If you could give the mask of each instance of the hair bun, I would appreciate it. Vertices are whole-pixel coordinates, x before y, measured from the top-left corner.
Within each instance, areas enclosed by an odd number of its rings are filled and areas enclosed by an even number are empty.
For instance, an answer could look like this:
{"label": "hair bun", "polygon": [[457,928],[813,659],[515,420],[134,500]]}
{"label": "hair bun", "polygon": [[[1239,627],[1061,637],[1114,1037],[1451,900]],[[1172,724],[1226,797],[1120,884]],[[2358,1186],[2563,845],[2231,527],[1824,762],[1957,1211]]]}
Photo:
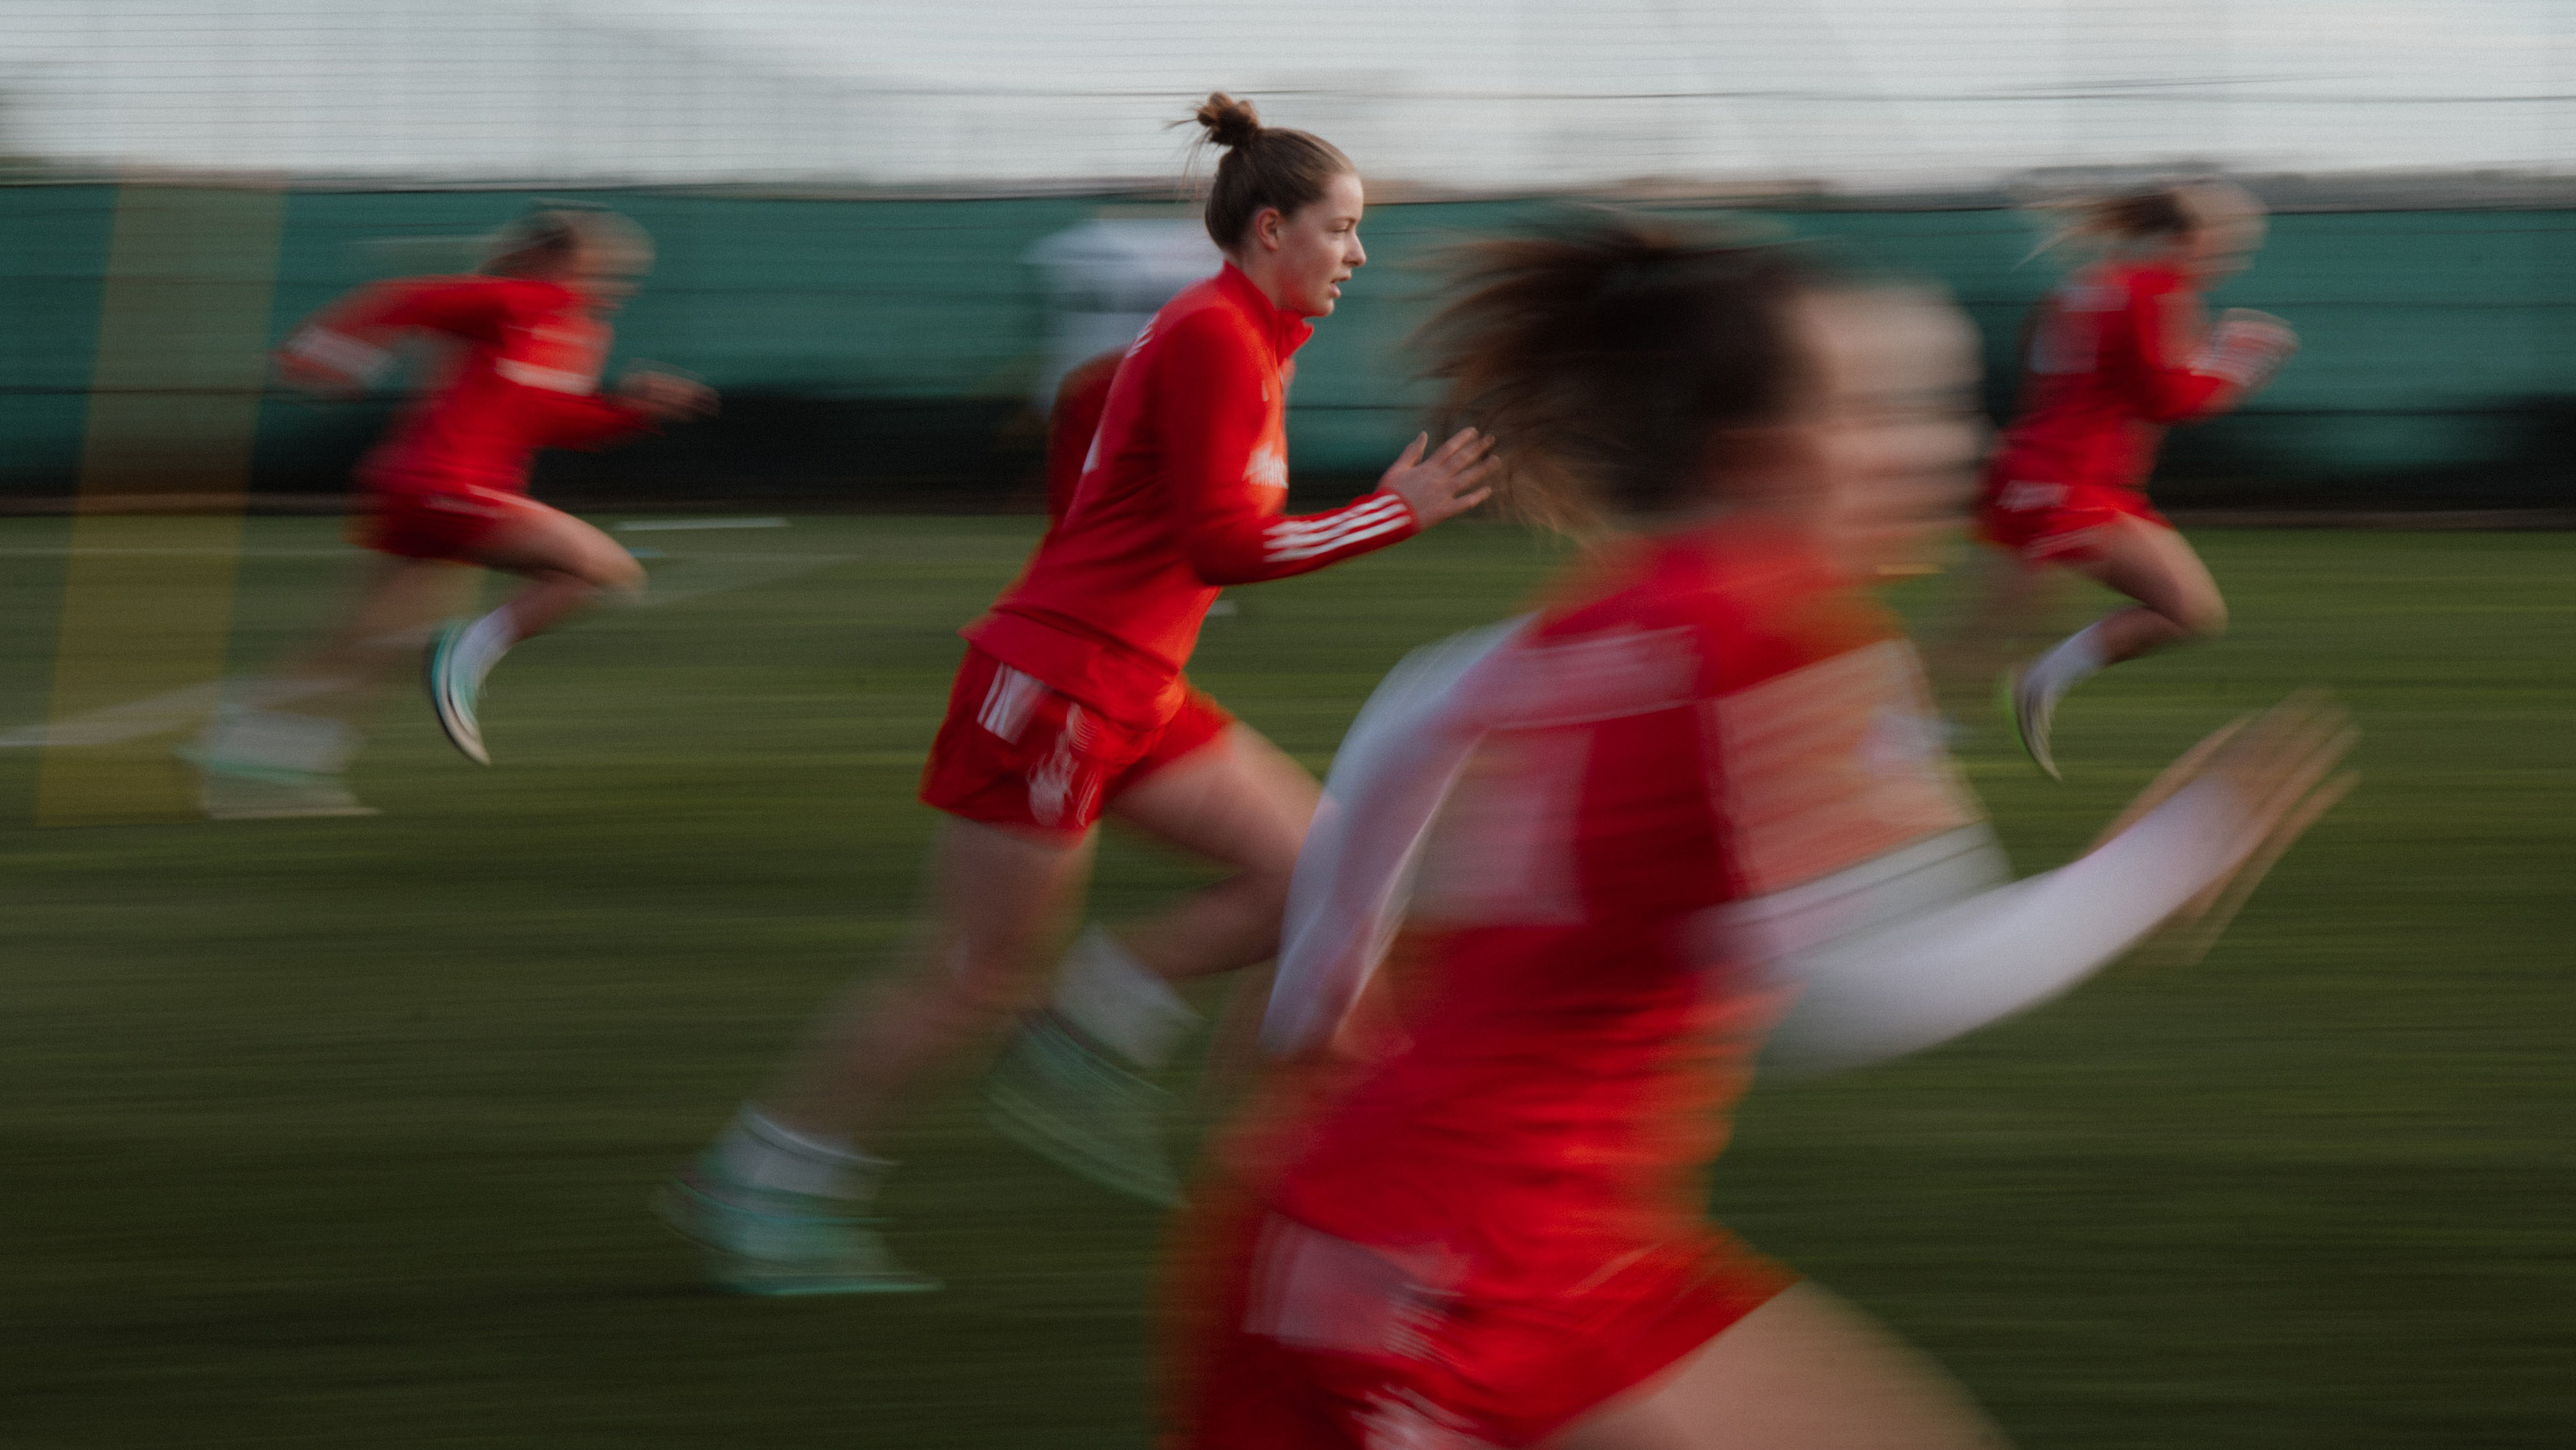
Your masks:
{"label": "hair bun", "polygon": [[1242,147],[1257,138],[1263,130],[1256,108],[1250,101],[1239,100],[1220,92],[1211,94],[1194,114],[1195,121],[1205,129],[1207,139],[1220,147],[1231,149]]}

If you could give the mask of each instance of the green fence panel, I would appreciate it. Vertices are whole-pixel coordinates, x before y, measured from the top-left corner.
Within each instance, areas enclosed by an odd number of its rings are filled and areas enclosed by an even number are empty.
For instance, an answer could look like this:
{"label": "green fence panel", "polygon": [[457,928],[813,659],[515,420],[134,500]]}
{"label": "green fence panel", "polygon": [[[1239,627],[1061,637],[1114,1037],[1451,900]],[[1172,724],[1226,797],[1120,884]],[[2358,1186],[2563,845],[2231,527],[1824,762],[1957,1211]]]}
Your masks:
{"label": "green fence panel", "polygon": [[[1021,259],[1031,243],[1098,213],[1109,202],[1087,196],[977,200],[805,199],[640,191],[301,192],[289,199],[276,293],[275,334],[348,288],[376,277],[469,266],[476,238],[545,199],[618,207],[655,235],[660,263],[621,321],[617,365],[643,358],[696,372],[740,404],[718,427],[566,469],[585,486],[756,490],[789,475],[926,478],[947,468],[980,487],[1030,464],[1036,433],[1020,407],[1040,364],[1048,317],[1041,280]],[[2260,262],[2213,299],[2280,312],[2301,328],[2306,346],[2273,386],[2238,417],[2176,437],[2176,470],[2248,479],[2387,480],[2370,497],[2416,490],[2437,503],[2473,470],[2518,477],[2534,500],[2560,501],[2576,380],[2576,210],[2311,212],[2278,217]],[[1407,341],[1430,307],[1444,245],[1568,216],[1564,204],[1536,199],[1380,206],[1363,231],[1372,258],[1303,355],[1292,405],[1292,453],[1302,475],[1374,473],[1421,423],[1426,392]],[[0,188],[0,489],[19,496],[68,494],[76,473],[114,187],[37,185]],[[1867,268],[1936,280],[1963,304],[1985,335],[1994,404],[2008,403],[2014,342],[2024,313],[2062,271],[2058,257],[2034,256],[2035,220],[2011,209],[1803,209],[1740,213],[1685,206],[1673,218],[1809,241]],[[262,411],[261,487],[329,488],[385,419],[392,402],[317,405],[280,395]]]}

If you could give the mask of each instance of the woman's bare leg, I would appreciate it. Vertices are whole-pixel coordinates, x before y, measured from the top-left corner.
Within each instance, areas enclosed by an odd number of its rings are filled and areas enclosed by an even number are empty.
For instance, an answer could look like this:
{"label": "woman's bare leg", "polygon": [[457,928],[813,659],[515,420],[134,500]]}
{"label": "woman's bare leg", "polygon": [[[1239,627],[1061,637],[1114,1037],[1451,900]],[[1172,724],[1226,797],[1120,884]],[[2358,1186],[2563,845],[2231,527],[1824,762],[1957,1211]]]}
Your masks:
{"label": "woman's bare leg", "polygon": [[[913,963],[889,979],[865,985],[825,1012],[789,1064],[713,1150],[727,1180],[746,1188],[864,1199],[880,1166],[864,1152],[931,1074],[998,1027],[1035,1007],[1048,978],[1048,950],[1063,934],[1092,864],[1093,840],[947,820],[933,853],[930,929]],[[1167,843],[1237,868],[1236,875],[1192,896],[1121,943],[1102,934],[1087,935],[1059,975],[1055,1014],[1141,1066],[1193,1020],[1165,981],[1244,967],[1274,953],[1289,874],[1316,795],[1312,778],[1246,727],[1234,726],[1219,740],[1145,779],[1112,807],[1121,817]],[[1154,1096],[1123,1073],[1081,1067],[1086,1051],[1042,1014],[1008,1051],[986,1091],[1023,1140],[1147,1198],[1172,1192],[1156,1143]]]}
{"label": "woman's bare leg", "polygon": [[510,600],[468,625],[442,634],[430,660],[428,683],[432,708],[444,732],[461,753],[478,763],[490,764],[481,735],[479,696],[488,673],[510,649],[603,595],[632,599],[640,595],[644,574],[631,555],[592,526],[559,511],[521,499],[517,514],[471,555],[476,563],[521,575],[527,582]]}
{"label": "woman's bare leg", "polygon": [[632,555],[596,527],[556,509],[530,503],[511,522],[473,552],[474,563],[522,576],[527,582],[504,606],[520,639],[543,632],[601,595],[631,598],[640,594],[646,575]]}
{"label": "woman's bare leg", "polygon": [[2134,516],[2122,516],[2104,530],[2093,555],[2075,563],[2077,570],[2138,603],[2098,621],[2098,645],[2108,665],[2182,642],[2211,638],[2225,631],[2228,618],[2224,599],[2202,560],[2178,532]]}
{"label": "woman's bare leg", "polygon": [[2056,775],[2050,741],[2055,707],[2070,690],[2107,666],[2185,641],[2213,637],[2226,628],[2226,605],[2204,564],[2176,531],[2134,516],[2121,516],[2103,528],[2092,555],[2073,563],[2082,573],[2138,602],[2095,621],[2046,651],[2021,672],[2014,690],[2016,719],[2025,746],[2042,769]]}
{"label": "woman's bare leg", "polygon": [[341,623],[323,639],[295,653],[270,670],[248,704],[285,706],[304,713],[332,716],[356,725],[386,678],[414,669],[431,625],[459,608],[476,581],[472,569],[444,562],[377,555],[370,558]]}
{"label": "woman's bare leg", "polygon": [[805,1041],[759,1100],[746,1105],[689,1172],[655,1199],[664,1220],[707,1250],[709,1272],[726,1287],[758,1294],[839,1294],[905,1292],[937,1287],[935,1282],[900,1265],[874,1230],[860,1220],[890,1164],[867,1149],[891,1118],[918,1094],[925,1079],[969,1045],[1029,1006],[1042,982],[1045,953],[1079,891],[1091,858],[1092,836],[1057,836],[948,818],[932,851],[930,927],[909,960],[891,978],[864,984],[818,1016]]}
{"label": "woman's bare leg", "polygon": [[[1153,773],[1110,803],[1114,815],[1162,842],[1234,869],[1235,874],[1182,900],[1167,912],[1117,935],[1096,927],[1082,933],[1055,969],[1048,1011],[1030,1018],[997,1063],[984,1088],[997,1124],[1027,1147],[1107,1186],[1153,1202],[1176,1202],[1180,1189],[1162,1141],[1169,1099],[1142,1076],[1166,1066],[1201,1020],[1171,984],[1253,966],[1275,955],[1290,876],[1318,794],[1313,778],[1250,728],[1237,723],[1208,745]],[[1260,994],[1237,991],[1238,1012],[1258,1012]]]}
{"label": "woman's bare leg", "polygon": [[887,979],[862,985],[826,1012],[760,1101],[775,1120],[813,1135],[863,1143],[876,1134],[928,1074],[1033,1005],[1044,984],[1048,950],[1059,940],[1089,871],[1094,838],[1066,840],[951,818],[943,820],[931,867],[931,924],[911,963]]}
{"label": "woman's bare leg", "polygon": [[645,573],[631,554],[589,523],[548,507],[524,501],[520,514],[471,553],[474,563],[517,575],[527,582],[510,599],[467,627],[456,641],[454,670],[468,692],[475,690],[495,663],[515,644],[550,629],[572,613],[603,597],[631,601],[641,596]]}
{"label": "woman's bare leg", "polygon": [[1191,895],[1165,913],[1119,932],[1122,942],[1148,970],[1170,982],[1231,971],[1264,961],[1275,954],[1291,874],[1320,793],[1313,776],[1258,733],[1238,721],[1216,740],[1142,781],[1111,804],[1111,814],[1160,841],[1235,870],[1237,874]]}
{"label": "woman's bare leg", "polygon": [[[1162,915],[1121,931],[1121,942],[1138,966],[1167,982],[1236,971],[1244,973],[1230,988],[1198,1084],[1203,1115],[1238,1094],[1248,1080],[1260,1018],[1266,1009],[1290,877],[1321,792],[1312,775],[1258,733],[1238,722],[1217,742],[1144,781],[1113,807],[1123,818],[1175,846],[1235,867],[1238,874],[1186,899]],[[1144,1036],[1143,1051],[1130,1053],[1139,1066],[1160,1066],[1173,1043]],[[1073,1007],[1066,983],[1059,982],[1059,1008]]]}
{"label": "woman's bare leg", "polygon": [[[760,1101],[777,1122],[817,1136],[862,1141],[875,1134],[928,1073],[1034,1003],[1046,979],[1047,949],[1060,938],[1091,866],[1093,837],[1071,840],[950,818],[933,850],[932,926],[915,965],[886,981],[865,985],[831,1010]],[[1131,948],[1155,975],[1192,976],[1249,965],[1274,953],[1288,874],[1315,795],[1311,777],[1248,729],[1237,725],[1218,743],[1158,772],[1121,798],[1117,812],[1162,840],[1241,869],[1239,874],[1199,893],[1130,936]]]}
{"label": "woman's bare leg", "polygon": [[1158,841],[1235,870],[1235,875],[1188,896],[1162,914],[1113,934],[1095,927],[1078,938],[1057,971],[1053,999],[1055,1013],[1138,1068],[1161,1068],[1199,1020],[1170,984],[1251,967],[1275,956],[1290,878],[1319,793],[1312,776],[1249,727],[1235,723],[1207,746],[1156,772],[1111,803],[1112,814]]}
{"label": "woman's bare leg", "polygon": [[355,596],[334,631],[257,678],[227,691],[227,698],[184,754],[202,773],[204,809],[217,820],[368,813],[341,782],[360,745],[362,719],[388,676],[413,665],[434,621],[452,611],[472,582],[472,571],[437,562],[380,557],[369,560]]}
{"label": "woman's bare leg", "polygon": [[1712,1339],[1661,1380],[1594,1413],[1548,1444],[1545,1450],[2000,1450],[2004,1438],[1963,1391],[1935,1366],[1862,1315],[1820,1289],[1799,1284]]}

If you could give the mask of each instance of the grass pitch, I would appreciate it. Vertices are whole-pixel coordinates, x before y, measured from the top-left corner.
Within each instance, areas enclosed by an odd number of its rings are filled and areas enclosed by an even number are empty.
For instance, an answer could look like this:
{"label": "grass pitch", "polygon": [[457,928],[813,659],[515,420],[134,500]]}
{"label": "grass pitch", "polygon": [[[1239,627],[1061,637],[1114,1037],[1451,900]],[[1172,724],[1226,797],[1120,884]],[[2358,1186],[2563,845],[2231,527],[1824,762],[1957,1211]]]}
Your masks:
{"label": "grass pitch", "polygon": [[[641,534],[668,602],[532,642],[497,673],[485,712],[495,769],[457,760],[409,694],[390,698],[355,782],[381,819],[43,830],[26,827],[31,755],[0,751],[0,877],[9,925],[0,1026],[1,1443],[18,1450],[201,1446],[1139,1446],[1146,1441],[1145,1317],[1157,1219],[1020,1154],[981,1129],[960,1082],[888,1146],[907,1162],[886,1199],[900,1250],[953,1287],[905,1300],[753,1302],[706,1293],[641,1199],[716,1126],[822,998],[883,961],[906,921],[930,816],[910,796],[959,645],[952,633],[1018,566],[1031,521],[829,518],[769,531]],[[2576,536],[2226,532],[2199,539],[2238,612],[2227,641],[2115,670],[2074,697],[2058,726],[2068,785],[2039,781],[1990,732],[1967,759],[2025,870],[2061,861],[2162,761],[2234,712],[2310,682],[2333,686],[2365,729],[2363,788],[2294,852],[2208,962],[2186,972],[2119,971],[2022,1020],[1906,1064],[1755,1093],[1715,1190],[1728,1223],[1889,1320],[1947,1362],[2027,1446],[2563,1446],[2571,1442],[2571,944],[2576,863]],[[1246,591],[1209,629],[1195,674],[1219,698],[1318,768],[1378,673],[1410,646],[1510,611],[1558,556],[1504,528],[1456,526],[1325,575]],[[255,665],[323,618],[347,563],[324,521],[256,521],[236,615],[236,663]],[[0,524],[10,628],[0,647],[0,726],[42,715],[63,524]],[[1097,903],[1112,918],[1194,879],[1192,866],[1121,844],[1104,853]]]}

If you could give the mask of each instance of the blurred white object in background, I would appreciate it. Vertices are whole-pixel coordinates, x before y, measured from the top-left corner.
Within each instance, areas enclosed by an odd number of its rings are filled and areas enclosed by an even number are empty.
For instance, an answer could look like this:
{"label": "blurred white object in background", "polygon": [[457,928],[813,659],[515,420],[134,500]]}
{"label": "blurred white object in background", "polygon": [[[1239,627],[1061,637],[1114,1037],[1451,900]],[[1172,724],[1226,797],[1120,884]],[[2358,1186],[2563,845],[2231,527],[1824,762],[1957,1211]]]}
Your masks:
{"label": "blurred white object in background", "polygon": [[1223,259],[1198,219],[1103,217],[1049,235],[1028,247],[1021,260],[1045,273],[1050,312],[1044,365],[1035,383],[1032,402],[1040,413],[1048,412],[1064,374],[1092,356],[1127,347],[1171,296],[1218,271]]}

